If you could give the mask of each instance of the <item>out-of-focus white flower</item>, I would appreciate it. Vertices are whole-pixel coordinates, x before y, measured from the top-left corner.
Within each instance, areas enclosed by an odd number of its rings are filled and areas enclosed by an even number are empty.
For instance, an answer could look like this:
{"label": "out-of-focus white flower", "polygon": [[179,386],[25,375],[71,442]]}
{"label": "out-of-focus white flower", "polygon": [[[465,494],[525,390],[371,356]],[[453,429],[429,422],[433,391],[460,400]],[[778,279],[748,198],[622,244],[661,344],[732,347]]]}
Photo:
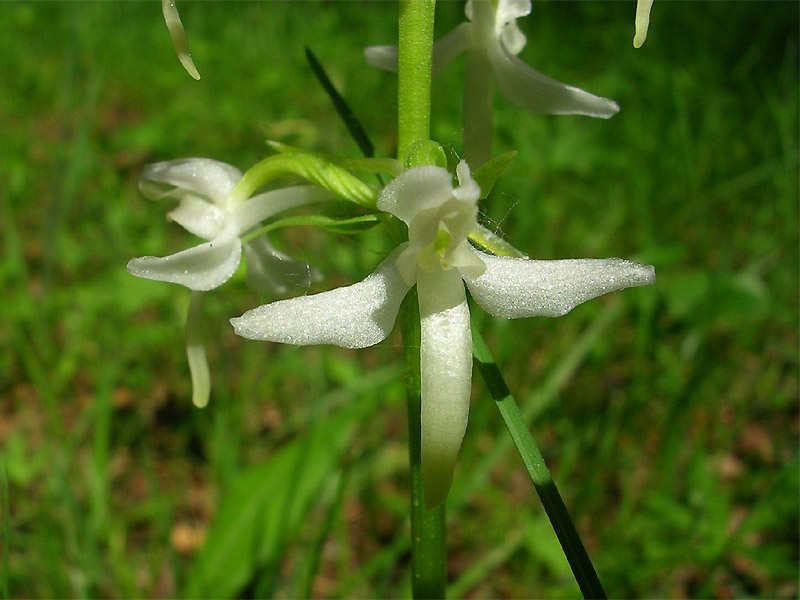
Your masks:
{"label": "out-of-focus white flower", "polygon": [[189,51],[188,40],[174,1],[175,0],[162,0],[162,12],[176,53],[183,67],[195,80],[199,80],[201,77],[194,64]]}
{"label": "out-of-focus white flower", "polygon": [[[433,72],[438,73],[458,55],[467,51],[467,64],[464,101],[465,159],[475,169],[489,159],[491,136],[491,121],[494,81],[505,99],[511,103],[536,113],[564,115],[573,114],[604,118],[609,118],[619,111],[617,103],[545,76],[521,61],[517,56],[526,44],[526,38],[517,25],[515,20],[531,13],[531,0],[498,0],[495,7],[491,0],[469,0],[466,5],[466,14],[469,21],[461,24],[434,45]],[[393,46],[375,46],[364,49],[366,61],[373,66],[393,71],[397,71],[397,48]]]}
{"label": "out-of-focus white flower", "polygon": [[190,158],[147,165],[140,180],[140,190],[150,199],[175,199],[179,205],[168,213],[168,217],[207,242],[165,257],[147,256],[133,259],[126,265],[129,272],[138,277],[180,284],[194,291],[187,320],[187,349],[193,380],[193,402],[204,407],[209,397],[208,368],[200,336],[202,293],[224,284],[238,268],[243,248],[247,261],[246,282],[253,289],[260,292],[284,293],[290,285],[306,285],[315,274],[308,265],[293,260],[274,249],[264,235],[243,244],[242,237],[257,227],[263,221],[281,212],[307,204],[333,198],[331,193],[319,187],[307,185],[278,189],[243,199],[232,193],[243,174],[236,167],[207,158]]}
{"label": "out-of-focus white flower", "polygon": [[637,5],[635,21],[635,35],[633,41],[634,48],[640,48],[645,41],[649,26],[650,13],[654,0],[637,0]]}
{"label": "out-of-focus white flower", "polygon": [[480,186],[472,179],[468,165],[462,161],[457,168],[459,187],[453,187],[451,173],[437,166],[418,166],[405,171],[381,191],[376,207],[398,217],[408,225],[409,241],[398,246],[365,280],[353,285],[310,296],[303,296],[260,306],[231,321],[237,334],[247,338],[300,345],[331,344],[347,348],[362,348],[381,342],[392,330],[400,304],[411,286],[417,285],[421,326],[421,461],[426,503],[430,508],[444,502],[450,487],[457,455],[466,428],[471,384],[472,358],[470,322],[465,283],[475,300],[490,314],[505,318],[564,315],[579,303],[612,291],[654,282],[654,268],[622,259],[543,261],[492,256],[474,249],[466,239],[476,222]]}

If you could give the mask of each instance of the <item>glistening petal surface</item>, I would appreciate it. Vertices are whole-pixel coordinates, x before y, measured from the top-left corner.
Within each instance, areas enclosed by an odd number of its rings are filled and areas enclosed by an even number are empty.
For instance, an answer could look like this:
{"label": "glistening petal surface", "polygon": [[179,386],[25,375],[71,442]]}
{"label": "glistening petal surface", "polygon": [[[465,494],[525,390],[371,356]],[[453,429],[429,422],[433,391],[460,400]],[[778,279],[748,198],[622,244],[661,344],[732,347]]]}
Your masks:
{"label": "glistening petal surface", "polygon": [[518,106],[536,113],[547,114],[575,114],[608,119],[619,111],[619,106],[614,101],[596,96],[580,89],[557,81],[540,73],[503,48],[501,43],[492,45],[489,50],[489,57],[495,73],[498,88],[506,100]]}
{"label": "glistening petal surface", "polygon": [[127,266],[127,270],[133,275],[144,278],[180,284],[196,291],[206,291],[218,287],[227,281],[237,269],[241,256],[241,240],[228,232],[210,241],[166,257],[144,257],[132,259]]}
{"label": "glistening petal surface", "polygon": [[237,334],[245,338],[301,345],[330,344],[348,348],[361,348],[371,346],[385,339],[391,331],[400,305],[410,286],[404,282],[395,264],[398,251],[405,246],[401,246],[380,264],[375,272],[359,283],[319,294],[288,299],[261,306],[231,320]]}
{"label": "glistening petal surface", "polygon": [[458,271],[438,268],[431,271],[420,270],[417,281],[421,324],[420,368],[421,378],[421,468],[426,506],[431,508],[442,503],[449,492],[457,457],[467,425],[471,385],[472,359],[472,347],[469,314],[463,282]]}
{"label": "glistening petal surface", "polygon": [[[146,166],[140,179],[145,181],[168,184],[209,199],[218,204],[223,205],[230,192],[242,177],[241,171],[231,165],[208,158],[187,158],[150,164]],[[142,187],[143,193],[152,188]]]}
{"label": "glistening petal surface", "polygon": [[480,277],[466,280],[471,293],[480,306],[490,314],[505,318],[517,318],[537,316],[557,317],[566,314],[576,306],[595,297],[617,290],[651,284],[655,279],[655,268],[619,258],[600,259],[532,260],[492,256],[478,251],[486,265],[486,272]]}

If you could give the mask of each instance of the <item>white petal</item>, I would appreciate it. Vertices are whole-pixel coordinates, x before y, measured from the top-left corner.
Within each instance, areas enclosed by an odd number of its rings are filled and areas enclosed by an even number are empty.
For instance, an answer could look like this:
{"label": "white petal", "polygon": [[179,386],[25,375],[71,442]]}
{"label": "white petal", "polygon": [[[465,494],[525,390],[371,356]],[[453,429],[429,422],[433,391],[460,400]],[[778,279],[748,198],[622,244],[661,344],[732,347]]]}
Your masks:
{"label": "white petal", "polygon": [[497,24],[501,25],[509,23],[518,18],[526,16],[530,14],[532,9],[530,0],[499,0],[495,18]]}
{"label": "white petal", "polygon": [[162,10],[164,18],[172,40],[175,51],[182,65],[185,69],[195,80],[199,80],[200,76],[193,62],[189,52],[188,41],[176,7],[173,0],[162,0]]}
{"label": "white petal", "polygon": [[205,407],[208,403],[210,392],[210,372],[203,340],[202,307],[205,293],[193,291],[191,296],[186,325],[186,333],[187,355],[192,382],[192,403],[199,408]]}
{"label": "white petal", "polygon": [[463,282],[457,271],[436,269],[432,272],[420,272],[417,283],[418,288],[421,324],[420,370],[421,376],[421,465],[425,502],[428,508],[439,505],[445,500],[451,485],[457,455],[461,445],[467,424],[471,385],[472,361],[472,347],[469,314]]}
{"label": "white petal", "polygon": [[634,48],[640,48],[645,41],[649,26],[650,12],[653,4],[653,0],[638,0],[637,5],[635,23],[635,36],[633,42]]}
{"label": "white petal", "polygon": [[175,221],[192,234],[207,240],[211,240],[221,234],[228,219],[228,213],[218,206],[193,195],[185,195],[176,208],[168,213],[168,217]]}
{"label": "white petal", "polygon": [[441,206],[453,196],[452,178],[449,172],[442,167],[430,166],[420,166],[408,169],[388,184],[381,192],[377,201],[377,208],[390,213],[410,225],[413,218],[425,210]]}
{"label": "white petal", "polygon": [[364,53],[365,61],[370,65],[385,70],[393,72],[397,72],[398,66],[398,50],[396,46],[384,45],[378,46],[371,46],[364,49]]}
{"label": "white petal", "polygon": [[486,272],[480,277],[466,281],[472,295],[482,308],[492,315],[505,318],[516,318],[536,316],[558,317],[566,314],[576,306],[588,300],[613,291],[651,284],[655,278],[655,267],[617,258],[604,259],[532,260],[492,256],[478,251],[487,266]]}
{"label": "white petal", "polygon": [[[471,42],[470,35],[470,23],[462,23],[434,44],[433,51],[432,75],[435,76],[442,72],[453,59],[469,48]],[[398,72],[398,50],[396,46],[383,45],[367,47],[364,51],[365,60],[369,65],[393,72]]]}
{"label": "white petal", "polygon": [[298,297],[261,306],[231,320],[237,334],[245,338],[301,345],[330,344],[348,348],[361,348],[373,345],[385,339],[392,330],[399,306],[410,286],[404,282],[395,265],[396,258],[401,246],[379,265],[375,272],[357,284],[314,295]]}
{"label": "white petal", "polygon": [[242,177],[242,173],[235,167],[215,160],[204,158],[188,158],[151,164],[146,166],[140,180],[140,188],[147,197],[154,199],[177,194],[157,193],[158,188],[146,183],[166,184],[208,199],[220,205],[224,205],[229,193]]}
{"label": "white petal", "polygon": [[284,294],[289,288],[307,286],[310,282],[319,279],[319,273],[307,264],[293,259],[275,249],[269,242],[266,236],[261,236],[244,245],[244,250],[247,261],[246,284],[253,290],[261,293]]}
{"label": "white petal", "polygon": [[216,288],[226,282],[237,269],[241,256],[241,243],[238,237],[232,236],[227,231],[226,234],[205,243],[166,257],[145,257],[132,259],[127,266],[127,270],[135,276],[160,281],[176,283],[197,291],[205,291]]}
{"label": "white petal", "polygon": [[506,100],[516,105],[536,113],[549,114],[576,114],[604,118],[609,118],[619,111],[619,107],[614,101],[596,96],[574,87],[557,81],[538,72],[507,51],[500,42],[491,46],[489,50],[489,57],[495,72],[498,88]]}
{"label": "white petal", "polygon": [[237,205],[233,210],[240,233],[246,232],[263,221],[279,213],[308,204],[324,201],[338,199],[332,193],[320,187],[308,185],[303,185],[278,189],[257,195]]}
{"label": "white petal", "polygon": [[440,73],[460,54],[468,49],[471,44],[471,35],[470,30],[472,26],[470,23],[462,23],[455,28],[441,39],[434,43],[433,48],[433,53],[432,76],[436,76]]}
{"label": "white petal", "polygon": [[515,21],[513,21],[501,28],[500,35],[503,45],[510,54],[518,55],[525,46],[527,41],[526,37],[519,28]]}

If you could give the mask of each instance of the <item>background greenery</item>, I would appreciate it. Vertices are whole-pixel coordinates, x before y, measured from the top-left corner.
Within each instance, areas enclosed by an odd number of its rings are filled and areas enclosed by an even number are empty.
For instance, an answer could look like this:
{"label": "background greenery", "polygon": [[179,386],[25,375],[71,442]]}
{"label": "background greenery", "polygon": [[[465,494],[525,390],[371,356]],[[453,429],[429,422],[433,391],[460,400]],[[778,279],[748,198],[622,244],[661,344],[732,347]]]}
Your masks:
{"label": "background greenery", "polygon": [[[118,597],[231,596],[400,597],[409,595],[406,429],[398,336],[368,351],[282,347],[237,339],[226,320],[264,301],[246,291],[241,276],[209,296],[206,309],[214,388],[209,408],[193,409],[182,332],[188,290],[132,277],[123,269],[129,257],[172,253],[195,242],[136,191],[136,179],[146,162],[205,155],[246,168],[265,154],[264,138],[353,156],[358,152],[304,62],[303,45],[312,47],[369,131],[381,155],[392,155],[395,129],[395,77],[363,66],[361,48],[395,40],[395,4],[384,2],[184,2],[179,5],[202,81],[194,83],[177,63],[156,2],[10,3],[0,5],[0,295],[1,593],[17,597]],[[487,221],[536,258],[624,256],[657,265],[657,284],[587,303],[563,319],[482,320],[482,329],[527,417],[609,594],[618,597],[797,597],[798,548],[798,5],[791,2],[656,2],[646,45],[633,51],[633,2],[536,2],[532,16],[519,22],[530,40],[521,57],[547,74],[620,102],[622,111],[610,121],[529,115],[498,99],[495,152],[520,151],[484,208]],[[449,577],[452,597],[574,597],[578,592],[535,494],[482,382],[476,375],[472,411],[449,508]],[[326,277],[311,292],[363,279],[388,247],[379,230],[352,239],[296,228],[274,242],[320,268]],[[439,142],[460,145],[461,60],[434,84],[434,135]],[[437,38],[464,18],[460,2],[440,3]]]}

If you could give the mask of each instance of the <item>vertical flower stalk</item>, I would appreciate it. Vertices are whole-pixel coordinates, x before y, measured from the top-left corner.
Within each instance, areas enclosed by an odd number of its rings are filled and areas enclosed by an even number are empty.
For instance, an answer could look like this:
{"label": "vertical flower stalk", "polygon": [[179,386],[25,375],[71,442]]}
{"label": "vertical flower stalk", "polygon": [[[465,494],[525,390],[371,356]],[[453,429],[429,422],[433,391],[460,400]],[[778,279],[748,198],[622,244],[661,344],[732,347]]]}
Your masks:
{"label": "vertical flower stalk", "polygon": [[[414,598],[444,598],[446,585],[445,560],[445,516],[444,503],[430,511],[425,507],[421,466],[421,441],[420,340],[420,315],[416,295],[412,293],[402,305],[401,318],[406,375],[409,428],[408,434],[411,487],[412,571],[412,591]],[[428,140],[430,136],[430,98],[432,66],[435,0],[401,0],[400,7],[398,45],[398,159],[404,161],[408,150],[416,142]],[[417,154],[415,158],[420,159],[422,155]]]}

